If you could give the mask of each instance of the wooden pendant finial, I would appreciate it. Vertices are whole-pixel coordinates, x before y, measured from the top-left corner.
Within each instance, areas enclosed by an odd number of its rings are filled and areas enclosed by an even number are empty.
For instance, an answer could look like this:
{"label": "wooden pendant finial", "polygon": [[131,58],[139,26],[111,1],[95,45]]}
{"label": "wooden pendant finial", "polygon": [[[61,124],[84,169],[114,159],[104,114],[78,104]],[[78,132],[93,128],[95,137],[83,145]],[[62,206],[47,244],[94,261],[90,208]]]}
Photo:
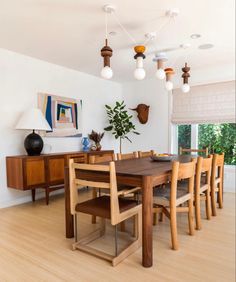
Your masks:
{"label": "wooden pendant finial", "polygon": [[106,66],[110,67],[110,58],[111,58],[113,54],[113,49],[112,51],[111,47],[108,46],[108,41],[106,38],[105,42],[105,46],[101,49],[101,55],[104,59],[104,67]]}
{"label": "wooden pendant finial", "polygon": [[190,77],[189,70],[190,72],[190,67],[187,66],[187,63],[185,63],[185,65],[182,69],[183,73],[182,76],[184,84],[188,84],[188,78]]}

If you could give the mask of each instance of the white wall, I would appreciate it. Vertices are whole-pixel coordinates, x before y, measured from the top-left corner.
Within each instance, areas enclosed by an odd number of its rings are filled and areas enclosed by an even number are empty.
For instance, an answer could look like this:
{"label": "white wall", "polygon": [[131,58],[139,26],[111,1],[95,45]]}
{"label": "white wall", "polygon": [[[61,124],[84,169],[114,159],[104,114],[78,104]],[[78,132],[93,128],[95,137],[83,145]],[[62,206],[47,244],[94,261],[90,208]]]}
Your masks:
{"label": "white wall", "polygon": [[[138,150],[148,150],[153,149],[160,153],[169,151],[172,136],[169,125],[169,106],[171,98],[164,88],[164,82],[153,79],[142,81],[137,81],[121,84],[109,81],[105,81],[96,77],[58,66],[9,51],[0,49],[0,111],[1,115],[0,124],[1,135],[0,142],[0,169],[0,208],[3,207],[25,202],[31,200],[30,193],[7,188],[6,181],[5,158],[8,155],[15,155],[24,153],[23,141],[28,132],[16,131],[14,127],[19,117],[23,111],[33,106],[37,106],[37,93],[42,92],[83,99],[83,131],[85,135],[93,129],[102,131],[106,123],[106,116],[104,108],[105,103],[111,104],[118,100],[124,99],[129,108],[135,108],[140,102],[150,106],[149,120],[147,124],[143,125],[139,123],[136,112],[131,112],[134,116],[137,131],[141,132],[141,136],[133,135],[129,135],[133,142],[132,144],[126,141],[123,146],[123,152]],[[223,73],[217,68],[207,70],[203,72],[198,70],[192,72],[191,84],[195,84],[224,81],[233,79],[234,67],[225,65]],[[45,143],[52,145],[52,152],[72,151],[81,149],[81,138],[44,138]],[[225,179],[225,189],[228,191],[234,191],[235,187],[235,168],[226,170]],[[110,134],[106,133],[102,143],[104,149],[108,149],[112,148],[118,151],[118,142],[114,141]]]}
{"label": "white wall", "polygon": [[129,136],[132,141],[132,144],[127,141],[124,142],[123,151],[125,152],[137,150],[145,150],[145,151],[153,149],[160,153],[164,152],[168,152],[168,105],[169,101],[167,92],[164,88],[164,82],[156,79],[149,79],[151,80],[137,81],[123,84],[123,98],[125,102],[129,108],[136,108],[137,105],[141,103],[146,104],[150,106],[149,113],[149,119],[147,123],[143,125],[138,121],[137,116],[137,112],[131,111],[134,118],[136,129],[142,135],[133,135],[133,134]]}
{"label": "white wall", "polygon": [[[104,104],[108,103],[112,103],[117,100],[121,100],[122,92],[122,88],[120,84],[100,79],[93,76],[82,73],[35,59],[12,52],[6,50],[0,49],[0,111],[1,115],[0,122],[0,130],[1,134],[0,143],[0,184],[0,207],[16,204],[31,200],[30,193],[7,188],[6,180],[5,157],[8,155],[15,155],[24,153],[23,143],[24,138],[29,132],[16,131],[14,127],[19,117],[23,111],[31,107],[37,106],[37,92],[44,92],[72,98],[81,98],[83,101],[83,132],[85,136],[93,129],[101,132],[106,124],[106,116]],[[52,145],[52,152],[75,151],[81,149],[81,138],[45,138],[44,142]],[[114,149],[118,151],[117,144],[109,134],[105,134],[102,144],[104,149]]]}

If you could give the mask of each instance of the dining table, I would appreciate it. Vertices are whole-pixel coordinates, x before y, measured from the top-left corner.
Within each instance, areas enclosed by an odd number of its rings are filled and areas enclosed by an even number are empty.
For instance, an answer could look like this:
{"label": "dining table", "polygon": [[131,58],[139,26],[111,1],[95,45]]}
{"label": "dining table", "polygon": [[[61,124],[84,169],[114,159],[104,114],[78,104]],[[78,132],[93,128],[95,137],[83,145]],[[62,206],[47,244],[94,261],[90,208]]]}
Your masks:
{"label": "dining table", "polygon": [[[172,161],[174,160],[181,162],[187,162],[191,160],[191,156],[184,155],[180,156],[173,156],[171,161],[155,161],[149,157],[116,161],[115,162],[117,181],[117,185],[126,185],[130,187],[141,187],[142,191],[142,265],[145,267],[152,267],[153,263],[153,188],[165,183],[170,180],[170,176],[172,167]],[[65,214],[66,236],[68,238],[74,237],[74,225],[73,217],[70,212],[70,198],[69,175],[69,170],[68,166],[65,170]],[[110,175],[92,171],[84,175],[80,175],[80,177],[94,181],[107,181],[109,176]]]}

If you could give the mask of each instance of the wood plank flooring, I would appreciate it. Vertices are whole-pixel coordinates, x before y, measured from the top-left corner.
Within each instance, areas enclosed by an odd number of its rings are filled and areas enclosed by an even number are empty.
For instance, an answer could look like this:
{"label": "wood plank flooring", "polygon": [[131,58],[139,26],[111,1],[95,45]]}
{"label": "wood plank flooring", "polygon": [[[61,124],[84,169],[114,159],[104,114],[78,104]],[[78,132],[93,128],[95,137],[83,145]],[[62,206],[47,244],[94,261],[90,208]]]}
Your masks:
{"label": "wood plank flooring", "polygon": [[[107,262],[79,251],[71,251],[72,239],[65,239],[64,220],[64,199],[62,195],[51,197],[49,206],[45,205],[44,200],[0,210],[0,282],[11,282],[18,281],[22,282],[47,281],[53,282],[59,281],[96,282],[109,281],[136,282],[143,281],[147,282],[156,281],[192,281],[235,282],[235,194],[224,193],[224,210],[217,210],[218,216],[209,221],[203,219],[201,231],[195,232],[195,236],[189,236],[187,232],[188,228],[186,215],[182,214],[178,217],[178,226],[180,250],[174,252],[170,248],[170,232],[168,219],[154,227],[154,264],[152,268],[146,269],[141,266],[141,249],[114,268]],[[93,242],[101,249],[113,250],[113,229],[108,226],[108,234],[98,242]],[[83,214],[79,219],[79,233],[84,233],[97,227],[90,224],[90,218]],[[126,234],[120,232],[119,241],[121,245],[125,242]],[[82,197],[87,197],[89,192],[84,192]],[[131,222],[127,227],[132,230]]]}

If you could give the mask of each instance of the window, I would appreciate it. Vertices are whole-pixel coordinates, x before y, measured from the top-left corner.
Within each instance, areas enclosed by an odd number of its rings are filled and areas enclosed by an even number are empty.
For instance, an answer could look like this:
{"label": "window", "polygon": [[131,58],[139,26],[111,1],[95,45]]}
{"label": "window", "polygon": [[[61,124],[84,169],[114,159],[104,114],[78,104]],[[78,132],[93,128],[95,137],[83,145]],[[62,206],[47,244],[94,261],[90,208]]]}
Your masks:
{"label": "window", "polygon": [[178,128],[178,148],[182,147],[183,148],[191,148],[191,125],[179,125]]}
{"label": "window", "polygon": [[[225,123],[223,124],[209,124],[189,125],[178,125],[178,148],[182,147],[185,148],[197,148],[201,149],[207,147],[208,147],[210,153],[220,153],[225,152],[225,164],[232,165],[236,165],[236,123]],[[191,145],[196,143],[196,146]]]}

